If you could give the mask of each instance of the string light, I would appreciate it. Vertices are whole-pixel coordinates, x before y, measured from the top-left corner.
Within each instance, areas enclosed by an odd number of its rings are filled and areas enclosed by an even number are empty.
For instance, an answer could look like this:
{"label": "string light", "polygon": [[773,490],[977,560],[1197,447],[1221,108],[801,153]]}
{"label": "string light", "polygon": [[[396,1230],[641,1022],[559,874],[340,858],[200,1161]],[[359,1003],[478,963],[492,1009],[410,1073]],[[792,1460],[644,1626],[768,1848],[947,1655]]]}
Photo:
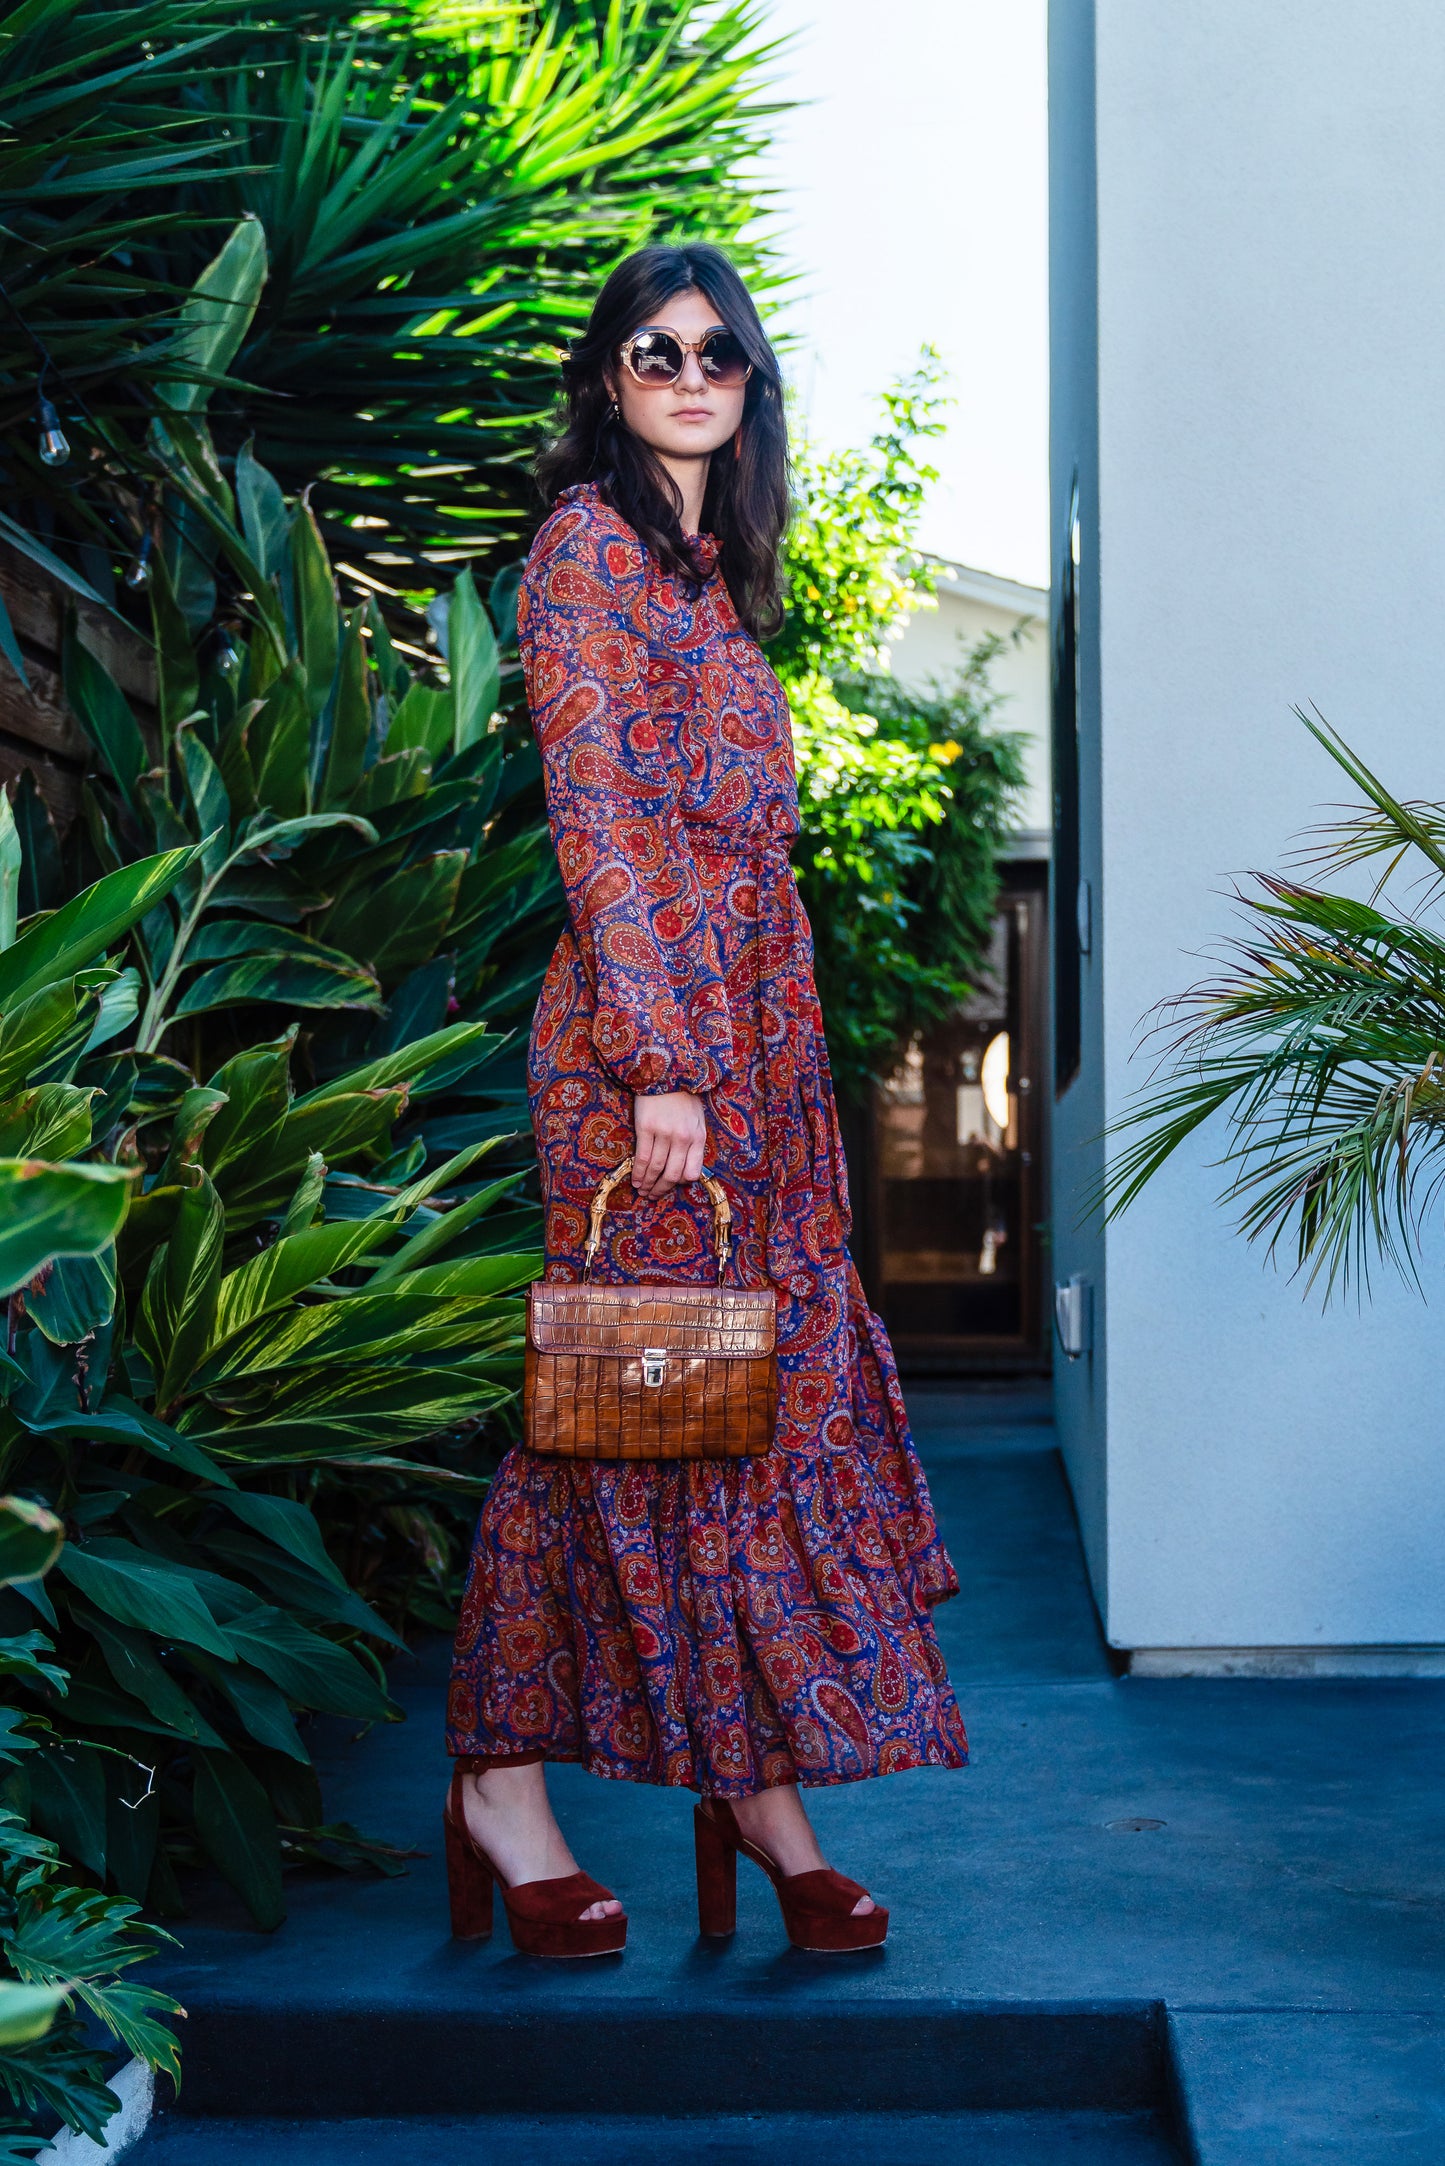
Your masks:
{"label": "string light", "polygon": [[137,554],[124,575],[124,584],[133,591],[144,589],[149,585],[152,573],[153,537],[149,532],[144,535]]}
{"label": "string light", "polygon": [[71,454],[71,447],[63,431],[57,409],[51,400],[41,392],[37,402],[40,433],[38,450],[40,459],[47,467],[55,468],[67,464]]}

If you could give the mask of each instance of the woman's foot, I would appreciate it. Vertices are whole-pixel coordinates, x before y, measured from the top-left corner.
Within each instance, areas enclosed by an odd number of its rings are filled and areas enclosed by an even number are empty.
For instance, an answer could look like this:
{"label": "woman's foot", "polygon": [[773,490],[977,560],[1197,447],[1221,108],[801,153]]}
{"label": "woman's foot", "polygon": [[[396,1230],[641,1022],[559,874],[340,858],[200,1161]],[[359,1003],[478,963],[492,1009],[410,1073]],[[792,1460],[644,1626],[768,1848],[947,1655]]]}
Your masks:
{"label": "woman's foot", "polygon": [[[741,1833],[774,1861],[786,1878],[826,1868],[826,1862],[796,1786],[789,1784],[765,1789],[748,1798],[731,1800],[731,1810]],[[852,1915],[866,1916],[878,1907],[866,1894],[853,1906]]]}
{"label": "woman's foot", "polygon": [[[466,1825],[510,1888],[534,1881],[564,1878],[579,1869],[552,1811],[541,1761],[514,1767],[493,1768],[462,1777],[461,1789]],[[578,1917],[589,1920],[620,1916],[623,1906],[615,1897],[580,1910]]]}

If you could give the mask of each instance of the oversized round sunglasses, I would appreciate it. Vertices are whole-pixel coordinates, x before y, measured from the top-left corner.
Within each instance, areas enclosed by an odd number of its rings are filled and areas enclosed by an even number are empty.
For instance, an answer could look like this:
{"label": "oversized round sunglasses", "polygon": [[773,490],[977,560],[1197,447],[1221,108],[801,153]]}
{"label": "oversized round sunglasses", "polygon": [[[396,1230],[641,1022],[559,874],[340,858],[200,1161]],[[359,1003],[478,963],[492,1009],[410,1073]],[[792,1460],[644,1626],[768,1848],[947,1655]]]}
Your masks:
{"label": "oversized round sunglasses", "polygon": [[699,341],[687,342],[665,329],[644,329],[623,342],[618,355],[633,377],[644,388],[674,384],[682,374],[688,352],[696,353],[701,371],[710,384],[723,388],[733,388],[745,383],[753,369],[738,338],[728,330],[712,330]]}

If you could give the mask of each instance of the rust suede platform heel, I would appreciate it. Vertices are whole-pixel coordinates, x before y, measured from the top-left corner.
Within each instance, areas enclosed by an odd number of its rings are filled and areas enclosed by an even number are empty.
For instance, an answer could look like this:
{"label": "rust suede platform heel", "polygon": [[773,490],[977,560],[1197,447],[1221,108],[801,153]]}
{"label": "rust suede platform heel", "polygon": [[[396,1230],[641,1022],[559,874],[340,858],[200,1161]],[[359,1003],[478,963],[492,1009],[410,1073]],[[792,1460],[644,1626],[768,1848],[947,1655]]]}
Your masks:
{"label": "rust suede platform heel", "polygon": [[578,1914],[597,1902],[613,1899],[610,1891],[582,1872],[508,1887],[488,1854],[466,1826],[460,1769],[454,1773],[444,1813],[445,1850],[452,1934],[460,1939],[485,1939],[493,1929],[493,1885],[500,1889],[514,1946],[521,1953],[540,1957],[583,1958],[620,1951],[626,1943],[627,1914],[585,1920]]}
{"label": "rust suede platform heel", "polygon": [[771,1857],[745,1838],[727,1801],[710,1797],[697,1805],[694,1813],[699,1925],[702,1935],[721,1938],[736,1930],[736,1871],[738,1855],[746,1856],[764,1870],[775,1887],[789,1940],[797,1948],[818,1952],[850,1952],[880,1945],[886,1940],[889,1913],[882,1906],[862,1915],[853,1915],[853,1906],[870,1891],[828,1867],[786,1876]]}

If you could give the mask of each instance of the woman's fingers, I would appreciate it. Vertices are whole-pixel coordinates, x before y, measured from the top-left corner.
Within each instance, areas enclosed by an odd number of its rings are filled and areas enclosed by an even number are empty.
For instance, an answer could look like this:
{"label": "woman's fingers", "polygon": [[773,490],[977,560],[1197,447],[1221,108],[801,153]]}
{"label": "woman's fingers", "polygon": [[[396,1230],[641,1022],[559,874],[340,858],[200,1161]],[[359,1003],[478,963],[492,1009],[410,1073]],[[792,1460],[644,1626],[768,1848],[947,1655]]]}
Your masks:
{"label": "woman's fingers", "polygon": [[633,1156],[633,1186],[643,1195],[650,1195],[656,1174],[665,1161],[666,1143],[658,1134],[645,1132],[640,1121]]}
{"label": "woman's fingers", "polygon": [[706,1120],[701,1100],[691,1093],[677,1092],[634,1097],[634,1120],[633,1185],[638,1194],[653,1201],[683,1181],[696,1178],[706,1154]]}
{"label": "woman's fingers", "polygon": [[668,1155],[659,1188],[664,1192],[686,1179],[686,1169],[690,1146],[689,1139],[681,1136],[671,1138]]}

